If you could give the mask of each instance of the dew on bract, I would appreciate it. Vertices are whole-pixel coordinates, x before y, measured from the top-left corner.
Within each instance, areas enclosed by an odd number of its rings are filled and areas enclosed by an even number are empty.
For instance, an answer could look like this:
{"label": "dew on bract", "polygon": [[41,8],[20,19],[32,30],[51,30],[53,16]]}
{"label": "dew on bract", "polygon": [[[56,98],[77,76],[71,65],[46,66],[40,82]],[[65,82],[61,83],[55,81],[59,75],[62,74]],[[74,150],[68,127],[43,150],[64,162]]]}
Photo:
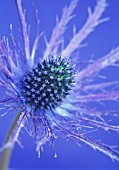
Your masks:
{"label": "dew on bract", "polygon": [[34,106],[35,109],[40,108],[46,110],[48,110],[54,108],[59,105],[64,98],[69,94],[69,92],[72,88],[74,81],[74,76],[75,72],[74,69],[71,64],[67,59],[63,59],[60,57],[59,57],[56,59],[52,57],[50,60],[44,60],[40,63],[30,72],[23,78],[23,96],[25,97],[26,101],[29,105]]}

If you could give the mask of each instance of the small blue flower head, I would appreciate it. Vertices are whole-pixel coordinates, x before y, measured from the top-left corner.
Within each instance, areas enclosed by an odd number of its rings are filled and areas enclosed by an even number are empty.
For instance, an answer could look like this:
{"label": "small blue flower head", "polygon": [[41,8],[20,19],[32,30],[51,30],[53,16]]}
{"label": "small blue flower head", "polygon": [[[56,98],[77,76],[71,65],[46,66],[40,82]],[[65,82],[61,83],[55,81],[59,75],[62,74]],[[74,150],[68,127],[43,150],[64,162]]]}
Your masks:
{"label": "small blue flower head", "polygon": [[23,90],[22,92],[26,102],[26,104],[30,105],[30,107],[34,107],[35,110],[39,109],[48,110],[54,109],[61,104],[62,100],[68,95],[70,91],[73,87],[74,79],[74,71],[70,63],[67,59],[63,59],[60,57],[56,57],[58,58],[50,57],[52,58],[48,60],[44,60],[40,63],[31,71],[25,75],[22,82],[23,86],[22,88]]}
{"label": "small blue flower head", "polygon": [[[40,150],[43,145],[48,142],[52,143],[54,149],[54,141],[60,132],[65,137],[74,141],[79,144],[82,141],[90,146],[94,149],[97,149],[110,157],[114,160],[119,160],[119,153],[110,146],[90,137],[89,133],[103,129],[104,134],[109,131],[119,132],[119,126],[116,124],[113,125],[105,121],[105,116],[108,120],[108,115],[114,116],[118,111],[112,110],[101,111],[94,108],[90,107],[90,103],[103,102],[110,100],[116,102],[119,98],[119,92],[116,88],[117,82],[103,82],[96,84],[94,80],[101,70],[110,66],[115,66],[115,64],[119,59],[119,47],[113,49],[110,53],[91,63],[85,67],[79,70],[79,61],[80,59],[77,52],[83,41],[95,28],[98,24],[108,19],[109,18],[100,19],[107,5],[106,0],[99,0],[93,12],[89,8],[89,16],[83,27],[78,31],[73,30],[73,36],[67,45],[64,45],[63,40],[67,25],[74,16],[72,14],[77,5],[77,0],[73,0],[68,7],[65,8],[61,17],[57,22],[50,39],[48,43],[45,37],[46,48],[41,57],[39,57],[36,53],[39,44],[39,40],[42,35],[38,31],[39,25],[38,14],[37,9],[35,13],[36,21],[36,34],[33,45],[31,45],[29,34],[28,27],[22,6],[22,0],[16,0],[17,7],[21,23],[23,43],[22,47],[15,38],[12,31],[12,26],[10,26],[11,34],[11,41],[4,37],[0,39],[0,87],[4,93],[4,99],[1,95],[0,104],[0,108],[6,109],[8,113],[12,111],[17,115],[16,124],[14,122],[14,129],[9,136],[8,141],[3,147],[2,149],[13,145],[18,139],[21,129],[26,126],[26,122],[30,124],[28,130],[31,136],[36,137],[36,149],[40,157]],[[111,86],[116,87],[110,90]]]}

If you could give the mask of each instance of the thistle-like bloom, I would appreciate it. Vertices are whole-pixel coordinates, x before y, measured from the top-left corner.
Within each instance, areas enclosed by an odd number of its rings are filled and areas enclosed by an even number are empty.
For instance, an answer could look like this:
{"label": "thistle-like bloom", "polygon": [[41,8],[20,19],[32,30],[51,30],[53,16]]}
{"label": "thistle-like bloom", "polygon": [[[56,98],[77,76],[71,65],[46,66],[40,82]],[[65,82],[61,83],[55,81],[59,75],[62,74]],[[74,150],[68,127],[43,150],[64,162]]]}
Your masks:
{"label": "thistle-like bloom", "polygon": [[92,102],[103,102],[111,100],[116,102],[119,98],[119,90],[110,90],[112,86],[116,88],[117,82],[108,82],[94,83],[94,79],[99,75],[100,70],[110,66],[115,66],[117,61],[119,60],[119,47],[113,49],[110,53],[91,63],[86,67],[81,70],[79,68],[79,59],[77,53],[73,53],[79,49],[83,41],[95,28],[99,24],[108,19],[109,18],[101,19],[101,17],[107,5],[106,0],[99,0],[93,12],[89,8],[89,15],[87,20],[82,29],[74,33],[72,38],[66,46],[63,45],[63,35],[66,30],[66,26],[73,17],[73,12],[77,5],[77,0],[73,0],[69,6],[64,9],[62,16],[57,22],[52,34],[49,43],[45,38],[46,48],[41,58],[36,53],[40,37],[43,35],[39,33],[39,23],[37,10],[35,13],[37,26],[36,31],[36,35],[32,49],[30,43],[28,27],[22,7],[22,0],[16,0],[17,5],[22,27],[22,34],[24,42],[24,49],[22,49],[12,33],[12,26],[10,26],[11,32],[11,42],[5,37],[0,39],[0,67],[1,71],[0,78],[0,88],[4,90],[5,98],[0,101],[0,107],[7,109],[7,113],[14,111],[18,113],[14,127],[6,143],[2,149],[5,149],[14,145],[14,143],[18,141],[19,134],[22,128],[29,124],[29,133],[36,138],[37,143],[36,149],[40,157],[40,148],[47,142],[51,142],[54,149],[54,140],[59,132],[65,137],[74,141],[79,144],[81,140],[93,148],[98,150],[109,156],[114,160],[119,160],[119,153],[113,149],[113,146],[109,146],[98,140],[91,138],[89,134],[102,129],[104,133],[111,131],[119,132],[119,126],[115,124],[113,125],[106,122],[105,117],[117,115],[117,110],[112,110],[100,111],[93,108],[88,105]]}

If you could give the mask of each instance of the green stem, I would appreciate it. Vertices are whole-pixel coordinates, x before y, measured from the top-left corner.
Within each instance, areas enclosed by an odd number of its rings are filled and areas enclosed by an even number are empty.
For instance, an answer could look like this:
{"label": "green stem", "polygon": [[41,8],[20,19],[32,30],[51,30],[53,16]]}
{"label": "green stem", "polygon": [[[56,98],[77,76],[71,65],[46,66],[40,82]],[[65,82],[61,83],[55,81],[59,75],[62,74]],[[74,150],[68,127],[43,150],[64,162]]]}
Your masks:
{"label": "green stem", "polygon": [[[4,149],[1,156],[0,163],[0,170],[7,170],[10,158],[12,150],[14,146],[14,142],[12,145]],[[16,126],[18,121],[21,114],[21,112],[19,112],[16,117],[11,126],[5,141],[4,144],[4,145],[8,143],[11,136]]]}

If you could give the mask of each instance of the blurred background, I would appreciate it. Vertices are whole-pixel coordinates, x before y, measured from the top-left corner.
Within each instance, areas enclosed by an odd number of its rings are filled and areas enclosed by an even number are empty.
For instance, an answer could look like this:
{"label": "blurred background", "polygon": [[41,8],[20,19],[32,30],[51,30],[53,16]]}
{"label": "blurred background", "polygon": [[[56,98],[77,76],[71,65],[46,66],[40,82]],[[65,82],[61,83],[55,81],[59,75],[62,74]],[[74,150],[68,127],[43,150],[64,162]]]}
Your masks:
{"label": "blurred background", "polygon": [[[35,140],[30,137],[25,130],[22,130],[20,137],[21,144],[23,145],[23,149],[17,144],[15,144],[10,164],[10,167],[16,170],[24,169],[27,170],[33,169],[50,170],[61,170],[59,169],[68,170],[119,170],[119,165],[117,162],[113,162],[110,158],[99,152],[94,150],[80,141],[81,147],[78,146],[74,143],[60,137],[55,141],[55,146],[57,154],[57,158],[54,158],[54,153],[51,145],[47,144],[44,146],[44,150],[41,154],[41,158],[39,159],[35,150]],[[87,39],[83,42],[86,46],[80,49],[79,57],[81,61],[86,61],[88,62],[93,55],[93,59],[97,59],[103,56],[119,45],[119,0],[107,0],[108,6],[102,17],[109,17],[110,20],[98,26],[94,32],[89,35]],[[62,11],[63,7],[70,4],[71,0],[60,1],[56,0],[34,0],[35,5],[39,12],[40,26],[40,32],[44,32],[49,41],[54,25],[55,26],[56,21],[56,15],[61,16]],[[21,34],[21,27],[15,0],[0,0],[0,37],[5,36],[9,38],[10,36],[10,32],[9,25],[12,24],[13,26],[13,31],[16,38],[18,40],[22,43]],[[66,45],[72,37],[72,26],[76,25],[78,31],[82,27],[86,20],[88,16],[87,7],[89,6],[93,9],[96,4],[97,0],[79,0],[78,6],[75,10],[75,16],[68,25],[66,32],[64,36]],[[33,10],[30,0],[23,0],[23,8],[26,9],[26,20],[31,26],[30,40],[32,45],[35,34],[35,26]],[[12,121],[16,113],[10,113],[10,114],[0,118],[0,148],[2,145],[5,137]],[[107,80],[113,81],[118,79],[118,68],[111,67],[102,72],[109,79]],[[110,141],[112,145],[116,143],[118,145],[119,143],[117,134],[113,134],[109,133]],[[42,37],[39,44],[39,54],[41,57],[45,48],[45,44]],[[110,107],[112,109],[119,109],[118,104],[107,102],[103,109]],[[108,142],[106,132],[100,134],[102,141]],[[80,67],[82,68],[85,66],[81,65]],[[98,105],[93,106],[98,108]]]}

